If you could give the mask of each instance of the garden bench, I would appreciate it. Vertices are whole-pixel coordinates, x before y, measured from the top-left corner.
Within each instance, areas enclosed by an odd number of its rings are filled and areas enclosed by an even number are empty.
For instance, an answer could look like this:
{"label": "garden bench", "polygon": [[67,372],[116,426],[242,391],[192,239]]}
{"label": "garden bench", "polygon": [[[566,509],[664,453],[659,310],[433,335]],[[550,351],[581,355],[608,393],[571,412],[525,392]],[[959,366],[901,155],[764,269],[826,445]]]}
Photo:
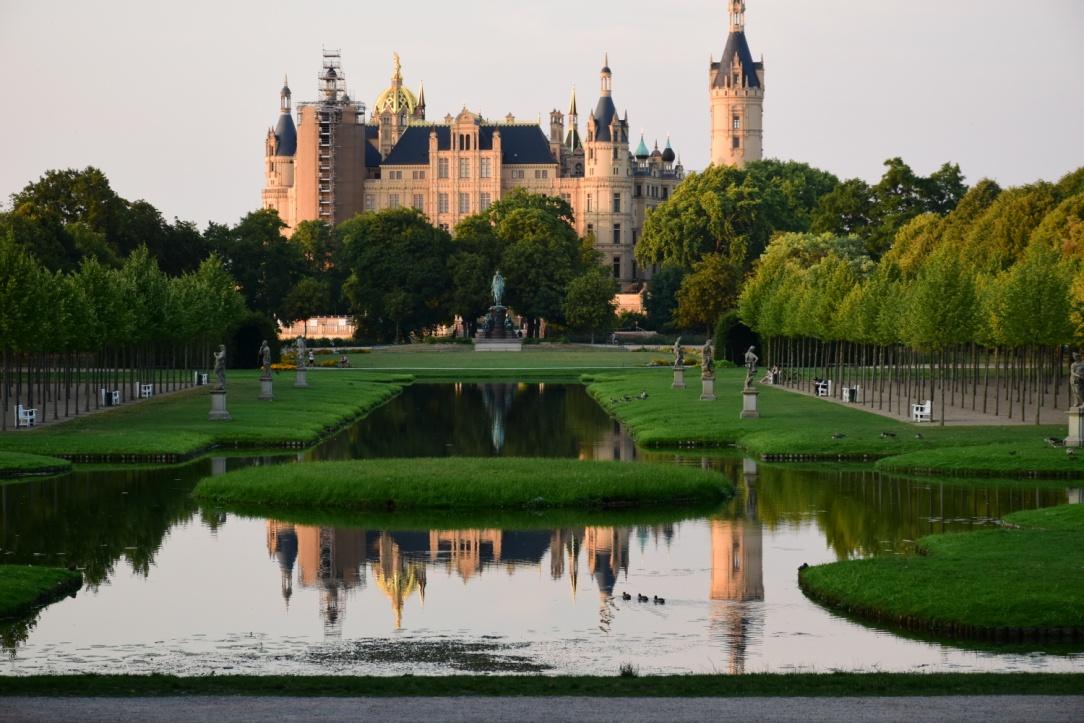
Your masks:
{"label": "garden bench", "polygon": [[142,383],[139,385],[140,391],[140,398],[150,398],[153,394],[153,384]]}
{"label": "garden bench", "polygon": [[206,385],[208,382],[208,373],[198,372],[198,371],[194,373],[194,384],[197,386]]}
{"label": "garden bench", "polygon": [[842,387],[841,398],[844,402],[851,403],[858,403],[861,392],[861,387],[858,385],[854,385]]}
{"label": "garden bench", "polygon": [[111,406],[119,406],[121,402],[121,396],[119,390],[107,390],[103,388],[100,390],[101,398],[101,402],[102,406],[110,407]]}
{"label": "garden bench", "polygon": [[815,392],[818,397],[832,397],[832,380],[825,380],[827,381],[815,382]]}
{"label": "garden bench", "polygon": [[915,422],[932,421],[932,400],[927,400],[922,403],[916,403],[911,405],[912,419]]}
{"label": "garden bench", "polygon": [[35,426],[37,422],[38,410],[35,408],[27,408],[20,404],[16,408],[16,414],[15,425],[17,429],[20,426],[30,427]]}

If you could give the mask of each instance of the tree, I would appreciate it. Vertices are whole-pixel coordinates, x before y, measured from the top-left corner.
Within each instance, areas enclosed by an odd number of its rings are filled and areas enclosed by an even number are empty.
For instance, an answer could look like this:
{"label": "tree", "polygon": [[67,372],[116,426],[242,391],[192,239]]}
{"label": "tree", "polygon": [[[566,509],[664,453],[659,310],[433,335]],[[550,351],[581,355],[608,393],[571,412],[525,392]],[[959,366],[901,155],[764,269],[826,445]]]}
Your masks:
{"label": "tree", "polygon": [[593,344],[596,333],[605,333],[612,330],[616,319],[615,315],[616,305],[614,298],[618,290],[617,281],[601,267],[595,264],[568,284],[564,305],[564,314],[567,326],[580,333],[590,333]]}
{"label": "tree", "polygon": [[677,307],[677,294],[686,273],[680,266],[664,266],[656,272],[648,282],[644,302],[648,328],[658,330],[672,326],[674,313]]}
{"label": "tree", "polygon": [[452,242],[448,233],[431,225],[421,213],[408,207],[358,215],[338,227],[344,244],[344,255],[350,274],[344,289],[360,332],[375,338],[401,341],[406,334],[423,331],[451,320],[449,305],[451,285],[447,262],[452,250]]}
{"label": "tree", "polygon": [[684,328],[699,326],[705,327],[709,336],[717,320],[723,311],[734,306],[737,294],[737,285],[741,275],[741,269],[720,254],[713,253],[706,255],[694,265],[692,272],[685,277],[677,294],[678,306],[676,316],[676,322]]}
{"label": "tree", "polygon": [[285,324],[318,316],[328,314],[332,306],[331,301],[331,293],[327,282],[311,277],[306,277],[299,280],[289,292],[279,308],[279,320]]}
{"label": "tree", "polygon": [[1045,182],[1003,191],[978,219],[970,227],[961,245],[956,251],[960,257],[970,259],[978,271],[998,272],[1011,266],[1022,254],[1033,232],[1057,203],[1053,187]]}
{"label": "tree", "polygon": [[873,223],[873,198],[869,185],[860,179],[850,179],[845,181],[819,199],[816,207],[811,215],[810,231],[820,234],[825,233],[842,236],[848,235],[865,236]]}

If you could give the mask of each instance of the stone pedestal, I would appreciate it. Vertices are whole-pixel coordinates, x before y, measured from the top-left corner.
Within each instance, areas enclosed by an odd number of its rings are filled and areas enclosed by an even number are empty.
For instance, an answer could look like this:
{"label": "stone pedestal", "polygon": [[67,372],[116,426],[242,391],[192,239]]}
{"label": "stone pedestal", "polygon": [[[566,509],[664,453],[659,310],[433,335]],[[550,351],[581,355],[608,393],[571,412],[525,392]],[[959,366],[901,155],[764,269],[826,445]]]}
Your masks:
{"label": "stone pedestal", "polygon": [[740,418],[745,419],[759,418],[759,414],[757,406],[757,400],[759,393],[755,389],[745,388],[742,393],[743,395],[743,405]]}
{"label": "stone pedestal", "polygon": [[273,400],[273,382],[271,378],[260,377],[260,385],[261,389],[258,398],[260,400],[269,401]]}
{"label": "stone pedestal", "polygon": [[1080,407],[1071,407],[1068,411],[1068,435],[1065,440],[1065,446],[1072,448],[1084,447],[1084,408]]}
{"label": "stone pedestal", "polygon": [[684,371],[683,367],[674,367],[674,378],[672,388],[677,389],[685,389],[684,376]]}
{"label": "stone pedestal", "polygon": [[227,471],[227,461],[225,457],[212,457],[212,476],[219,476],[225,474]]}
{"label": "stone pedestal", "polygon": [[295,382],[294,386],[300,388],[307,387],[307,370],[304,368],[298,368],[296,371],[296,375]]}
{"label": "stone pedestal", "polygon": [[702,392],[700,396],[700,400],[707,401],[715,400],[717,398],[714,394],[714,377],[702,378]]}
{"label": "stone pedestal", "polygon": [[209,413],[209,420],[214,421],[227,421],[232,419],[227,409],[227,404],[226,390],[211,390],[211,409]]}

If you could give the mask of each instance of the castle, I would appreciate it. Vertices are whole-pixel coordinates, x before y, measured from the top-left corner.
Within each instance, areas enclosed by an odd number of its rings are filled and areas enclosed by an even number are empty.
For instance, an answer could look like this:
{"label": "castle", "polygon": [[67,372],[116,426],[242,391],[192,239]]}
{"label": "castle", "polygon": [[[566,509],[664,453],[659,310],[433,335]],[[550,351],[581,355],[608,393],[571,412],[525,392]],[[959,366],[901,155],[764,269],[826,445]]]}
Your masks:
{"label": "castle", "polygon": [[[649,210],[668,198],[685,174],[668,138],[664,149],[649,150],[642,134],[636,149],[630,149],[629,114],[619,115],[612,94],[613,74],[606,59],[601,70],[599,98],[586,120],[585,137],[580,134],[576,95],[573,90],[567,114],[555,109],[550,112],[548,136],[538,122],[518,122],[511,114],[498,123],[465,109],[436,123],[427,121],[424,86],[415,94],[405,86],[399,56],[395,55],[391,84],[378,97],[367,120],[365,104],[349,97],[339,51],[324,51],[318,100],[298,104],[295,127],[290,87],[281,88],[279,121],[266,133],[263,208],[275,208],[290,231],[302,220],[320,220],[335,225],[361,212],[400,207],[415,207],[437,225],[450,231],[464,217],[483,211],[515,187],[562,197],[573,207],[577,234],[590,235],[624,290],[636,290],[652,270],[638,269],[633,254]],[[730,0],[730,31],[721,59],[709,64],[712,163],[737,164],[762,157],[763,64],[753,61],[744,33],[745,0]]]}

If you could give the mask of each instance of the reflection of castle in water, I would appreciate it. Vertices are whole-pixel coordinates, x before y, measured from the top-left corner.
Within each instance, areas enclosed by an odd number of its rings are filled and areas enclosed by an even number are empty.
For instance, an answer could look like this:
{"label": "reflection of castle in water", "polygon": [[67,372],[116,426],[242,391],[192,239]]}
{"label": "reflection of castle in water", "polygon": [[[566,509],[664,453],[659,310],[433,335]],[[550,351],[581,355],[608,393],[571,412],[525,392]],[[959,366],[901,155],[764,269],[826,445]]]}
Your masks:
{"label": "reflection of castle in water", "polygon": [[710,598],[713,602],[711,617],[712,627],[720,628],[729,645],[729,662],[728,671],[732,674],[744,674],[746,646],[751,626],[758,624],[762,612],[756,602],[764,600],[763,567],[763,539],[762,528],[757,518],[757,506],[754,467],[754,474],[746,474],[744,485],[736,489],[740,498],[742,519],[711,519],[711,575]]}
{"label": "reflection of castle in water", "polygon": [[[604,603],[612,597],[619,576],[628,572],[630,543],[633,527],[590,527],[532,531],[478,530],[434,530],[426,532],[398,532],[339,529],[289,524],[271,520],[267,521],[267,548],[281,570],[283,599],[289,604],[295,580],[301,587],[320,590],[320,612],[328,636],[340,634],[347,590],[363,588],[367,582],[366,565],[370,568],[372,579],[390,600],[397,628],[401,625],[405,602],[416,593],[423,604],[425,600],[427,567],[439,569],[468,581],[493,566],[505,566],[509,571],[524,566],[541,566],[548,552],[551,577],[556,580],[568,575],[573,596],[577,593],[581,549],[589,576],[593,578]],[[651,530],[669,540],[673,530],[668,526],[640,530],[645,536]]]}

